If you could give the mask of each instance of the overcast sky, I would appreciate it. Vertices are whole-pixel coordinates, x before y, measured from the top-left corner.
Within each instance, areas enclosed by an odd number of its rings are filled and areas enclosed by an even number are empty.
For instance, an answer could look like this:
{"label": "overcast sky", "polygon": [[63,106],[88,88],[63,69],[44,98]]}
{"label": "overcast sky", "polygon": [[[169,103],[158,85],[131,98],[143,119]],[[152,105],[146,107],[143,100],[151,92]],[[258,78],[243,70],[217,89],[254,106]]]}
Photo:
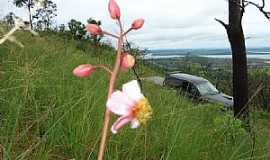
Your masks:
{"label": "overcast sky", "polygon": [[[145,48],[154,49],[191,48],[220,48],[229,47],[225,29],[213,19],[218,18],[227,22],[228,7],[227,1],[223,0],[116,0],[121,7],[122,17],[121,17],[126,28],[128,28],[132,21],[137,18],[145,18],[145,25],[143,29],[132,33],[128,35],[129,40],[141,47]],[[57,24],[67,23],[71,18],[79,20],[85,23],[87,18],[92,17],[102,21],[102,29],[117,33],[117,28],[113,20],[110,19],[109,14],[107,10],[108,0],[52,0],[58,5],[58,17],[56,18]],[[243,25],[247,40],[247,47],[259,47],[266,46],[270,47],[270,23],[255,7],[249,6],[243,20]],[[12,5],[11,0],[0,0],[0,16],[6,15],[11,10],[21,17],[27,18],[27,13],[25,9],[18,9]],[[267,9],[270,10],[270,0],[265,0],[268,4]],[[253,0],[256,2],[260,2],[260,0]]]}

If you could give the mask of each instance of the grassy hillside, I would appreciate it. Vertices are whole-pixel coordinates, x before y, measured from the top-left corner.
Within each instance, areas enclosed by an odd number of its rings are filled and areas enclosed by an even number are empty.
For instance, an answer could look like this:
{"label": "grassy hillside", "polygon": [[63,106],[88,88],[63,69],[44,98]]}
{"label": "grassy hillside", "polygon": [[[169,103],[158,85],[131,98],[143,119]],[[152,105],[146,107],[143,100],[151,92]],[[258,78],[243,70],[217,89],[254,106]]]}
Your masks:
{"label": "grassy hillside", "polygon": [[[15,44],[7,43],[0,47],[0,149],[0,159],[34,159],[38,160],[53,159],[74,159],[78,160],[95,159],[98,151],[99,134],[101,129],[109,77],[103,71],[97,71],[88,78],[80,79],[73,76],[72,71],[75,66],[83,63],[100,64],[98,63],[112,64],[114,57],[112,49],[108,47],[102,47],[97,50],[87,44],[70,40],[66,40],[54,34],[47,35],[45,34],[40,37],[34,37],[27,33],[16,33],[19,40],[24,42],[25,48],[19,48]],[[174,91],[163,88],[147,82],[143,82],[143,92],[148,97],[153,109],[153,117],[147,125],[135,130],[125,127],[116,135],[111,135],[108,144],[106,152],[106,159],[130,159],[135,160],[145,159],[149,160],[166,159],[176,160],[181,159],[189,160],[204,159],[236,160],[241,159],[270,159],[269,127],[269,113],[253,114],[256,143],[252,143],[255,136],[250,136],[241,126],[240,121],[233,119],[229,113],[221,112],[219,105],[201,104],[194,104],[184,97],[179,97]],[[135,77],[131,72],[121,73],[117,82],[117,87]],[[157,75],[157,71],[140,64],[139,71],[140,76]]]}

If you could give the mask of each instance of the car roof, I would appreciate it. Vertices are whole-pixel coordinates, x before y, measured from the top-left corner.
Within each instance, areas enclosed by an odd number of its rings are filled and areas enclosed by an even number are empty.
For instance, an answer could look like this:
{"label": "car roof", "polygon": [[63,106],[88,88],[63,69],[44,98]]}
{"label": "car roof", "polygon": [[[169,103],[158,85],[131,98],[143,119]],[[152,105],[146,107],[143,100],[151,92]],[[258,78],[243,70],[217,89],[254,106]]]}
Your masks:
{"label": "car roof", "polygon": [[174,74],[170,74],[169,77],[172,77],[178,79],[184,80],[190,82],[194,84],[199,84],[203,82],[208,82],[208,80],[204,79],[204,78],[188,74],[180,73],[176,73]]}

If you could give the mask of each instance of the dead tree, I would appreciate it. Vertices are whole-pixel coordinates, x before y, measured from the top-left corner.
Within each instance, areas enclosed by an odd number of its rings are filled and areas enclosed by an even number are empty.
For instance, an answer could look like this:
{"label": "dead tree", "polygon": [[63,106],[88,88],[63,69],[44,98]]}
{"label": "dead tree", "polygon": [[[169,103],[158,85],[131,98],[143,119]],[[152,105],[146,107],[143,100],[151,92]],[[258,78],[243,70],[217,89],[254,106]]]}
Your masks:
{"label": "dead tree", "polygon": [[29,21],[31,29],[33,29],[32,16],[32,12],[31,8],[32,9],[34,5],[34,1],[32,0],[13,0],[13,2],[15,5],[15,6],[20,8],[22,7],[26,7],[28,11],[29,19]]}
{"label": "dead tree", "polygon": [[245,38],[242,25],[242,20],[245,10],[248,5],[252,5],[258,8],[264,15],[264,16],[270,20],[270,13],[265,11],[265,2],[266,1],[262,0],[262,5],[260,5],[250,1],[240,0],[228,0],[229,16],[229,22],[228,24],[218,19],[214,19],[224,26],[225,30],[226,29],[231,48],[232,53],[233,75],[233,88],[234,106],[233,108],[234,112],[234,116],[243,120],[248,124],[249,111],[248,106],[248,78],[247,57],[246,46],[245,42]]}

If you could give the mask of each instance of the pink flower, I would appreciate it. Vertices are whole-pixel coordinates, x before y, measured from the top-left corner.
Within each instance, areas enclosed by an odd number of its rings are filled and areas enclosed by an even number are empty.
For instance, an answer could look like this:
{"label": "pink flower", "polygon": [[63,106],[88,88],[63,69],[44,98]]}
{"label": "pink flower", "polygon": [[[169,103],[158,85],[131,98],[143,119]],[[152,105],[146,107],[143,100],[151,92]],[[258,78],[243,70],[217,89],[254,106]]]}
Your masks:
{"label": "pink flower", "polygon": [[118,5],[115,1],[116,0],[110,0],[109,3],[108,8],[110,15],[112,19],[120,19],[121,13],[120,14],[120,9]]}
{"label": "pink flower", "polygon": [[123,53],[121,56],[121,66],[120,64],[121,69],[126,70],[127,70],[133,67],[135,63],[135,58],[131,55],[127,53]]}
{"label": "pink flower", "polygon": [[73,70],[73,74],[78,77],[86,77],[88,76],[94,71],[95,67],[90,64],[84,64],[80,65]]}
{"label": "pink flower", "polygon": [[151,106],[150,106],[148,101],[141,92],[140,88],[137,81],[136,80],[132,80],[122,86],[122,91],[115,91],[109,98],[106,105],[109,110],[115,114],[121,116],[114,123],[111,128],[112,133],[116,134],[120,128],[124,126],[125,124],[129,123],[131,124],[131,128],[136,128],[140,126],[140,124],[145,124],[147,120],[151,118],[152,112]]}
{"label": "pink flower", "polygon": [[102,30],[98,25],[94,24],[87,24],[86,26],[86,30],[91,33],[91,34],[96,35],[102,34]]}
{"label": "pink flower", "polygon": [[144,24],[144,19],[137,19],[133,21],[132,26],[131,28],[135,30],[140,29]]}

